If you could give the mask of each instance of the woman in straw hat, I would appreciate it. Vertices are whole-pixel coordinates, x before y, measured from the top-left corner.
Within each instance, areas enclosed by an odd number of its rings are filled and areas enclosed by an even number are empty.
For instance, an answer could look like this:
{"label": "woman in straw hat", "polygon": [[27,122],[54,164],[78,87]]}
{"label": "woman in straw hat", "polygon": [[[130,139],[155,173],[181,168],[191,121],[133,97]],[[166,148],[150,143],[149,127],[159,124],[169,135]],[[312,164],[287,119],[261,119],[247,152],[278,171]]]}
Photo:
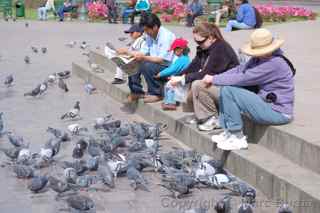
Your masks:
{"label": "woman in straw hat", "polygon": [[[248,147],[246,136],[242,134],[243,124],[241,114],[244,113],[256,123],[271,125],[279,125],[289,123],[293,118],[294,92],[294,75],[295,71],[290,61],[284,57],[280,48],[285,41],[281,39],[277,39],[272,36],[271,32],[265,29],[257,29],[252,34],[250,38],[250,42],[243,47],[242,51],[246,54],[253,57],[245,64],[238,66],[223,73],[214,76],[206,75],[202,81],[209,87],[210,85],[220,86],[219,107],[219,121],[221,126],[225,131],[221,134],[212,136],[212,141],[217,143],[218,148],[225,150],[233,150],[244,149]],[[260,91],[257,94],[240,87],[257,85]]]}

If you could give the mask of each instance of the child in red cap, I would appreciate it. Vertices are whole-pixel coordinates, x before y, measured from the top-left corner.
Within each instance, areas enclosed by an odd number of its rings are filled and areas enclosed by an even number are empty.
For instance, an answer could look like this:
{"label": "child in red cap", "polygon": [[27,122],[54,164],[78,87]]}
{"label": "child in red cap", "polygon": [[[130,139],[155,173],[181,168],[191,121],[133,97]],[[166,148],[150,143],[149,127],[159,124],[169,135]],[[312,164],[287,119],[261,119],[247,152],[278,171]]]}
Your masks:
{"label": "child in red cap", "polygon": [[[188,55],[189,51],[190,51],[188,47],[188,41],[182,38],[178,38],[173,41],[173,42],[169,51],[174,51],[175,57],[176,55],[175,59],[171,65],[167,68],[158,73],[155,77],[155,78],[160,79],[166,79],[171,76],[178,75],[186,68],[187,68],[190,63],[190,59]],[[165,87],[164,96],[165,94],[163,105],[162,103],[162,108],[165,110],[175,110],[176,108],[176,102],[174,98],[174,93],[173,88],[167,85]]]}

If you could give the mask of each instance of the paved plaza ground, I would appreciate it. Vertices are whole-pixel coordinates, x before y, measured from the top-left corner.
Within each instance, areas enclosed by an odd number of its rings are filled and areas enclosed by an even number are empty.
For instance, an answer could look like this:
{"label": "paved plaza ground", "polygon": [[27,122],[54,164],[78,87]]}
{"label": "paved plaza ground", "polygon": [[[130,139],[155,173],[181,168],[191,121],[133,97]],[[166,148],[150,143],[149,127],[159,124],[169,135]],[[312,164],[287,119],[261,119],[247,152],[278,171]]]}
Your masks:
{"label": "paved plaza ground", "polygon": [[[81,112],[84,118],[81,123],[85,125],[92,123],[93,119],[106,113],[112,113],[117,118],[125,120],[143,120],[136,115],[128,115],[120,111],[120,104],[103,94],[88,95],[84,92],[83,83],[80,79],[73,77],[67,81],[71,91],[66,94],[55,87],[49,89],[48,93],[42,98],[36,100],[23,97],[23,93],[31,89],[51,73],[66,70],[71,70],[71,63],[80,59],[87,60],[79,48],[66,48],[65,44],[74,40],[78,42],[87,41],[92,49],[103,48],[106,42],[110,41],[120,46],[122,43],[117,38],[123,35],[123,30],[129,26],[122,25],[95,24],[72,22],[59,23],[53,22],[30,22],[30,26],[26,28],[23,21],[13,22],[0,22],[0,82],[3,82],[5,76],[12,73],[15,78],[15,86],[9,90],[0,84],[0,111],[5,112],[5,119],[7,128],[14,130],[32,143],[32,148],[36,151],[46,140],[48,136],[45,132],[47,126],[65,128],[69,123],[59,121],[59,116],[73,105],[75,101],[80,100],[81,104]],[[320,21],[310,21],[275,25],[268,27],[272,32],[286,39],[284,49],[297,68],[296,87],[295,121],[289,125],[278,127],[282,130],[304,138],[309,141],[318,145],[320,144],[320,139],[318,126],[320,102],[318,98],[320,90],[318,82],[320,78],[319,70],[320,66],[319,56],[320,48],[319,38],[320,34]],[[118,179],[115,190],[105,193],[95,194],[93,198],[97,202],[98,212],[153,212],[170,213],[179,212],[172,203],[170,208],[165,208],[169,200],[165,200],[159,195],[165,195],[166,191],[155,185],[159,181],[156,175],[148,174],[151,184],[151,193],[131,190],[125,179]],[[53,202],[53,193],[49,192],[38,196],[32,196],[26,189],[27,182],[15,180],[11,171],[7,168],[0,168],[0,213],[23,212],[28,213],[57,212],[59,203]],[[245,42],[252,31],[240,31],[223,34],[236,50]],[[211,201],[222,196],[222,192],[218,192],[214,190],[195,190],[194,195],[191,199]],[[192,54],[194,55],[195,45],[192,41],[191,29],[183,27],[168,27],[178,35],[190,39]],[[162,142],[165,147],[178,146],[181,143],[166,135],[167,140]],[[48,47],[48,54],[37,53],[32,53],[30,46]],[[274,212],[274,208],[258,208],[257,212]],[[60,159],[67,158],[66,153],[70,153],[71,145],[66,145],[64,154]],[[22,59],[28,54],[31,58],[31,64],[26,65]],[[7,140],[0,139],[0,146]],[[265,199],[260,193],[258,199]]]}

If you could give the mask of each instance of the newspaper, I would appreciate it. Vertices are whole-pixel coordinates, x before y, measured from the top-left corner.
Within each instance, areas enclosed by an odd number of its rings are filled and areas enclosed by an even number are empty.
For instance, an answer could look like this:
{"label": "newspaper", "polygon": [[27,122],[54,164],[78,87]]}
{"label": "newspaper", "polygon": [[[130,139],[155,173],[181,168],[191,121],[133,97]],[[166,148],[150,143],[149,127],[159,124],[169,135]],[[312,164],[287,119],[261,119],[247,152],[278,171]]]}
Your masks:
{"label": "newspaper", "polygon": [[118,55],[110,59],[124,72],[129,76],[136,74],[138,70],[140,63],[139,61],[135,60],[136,59],[132,56],[128,55]]}

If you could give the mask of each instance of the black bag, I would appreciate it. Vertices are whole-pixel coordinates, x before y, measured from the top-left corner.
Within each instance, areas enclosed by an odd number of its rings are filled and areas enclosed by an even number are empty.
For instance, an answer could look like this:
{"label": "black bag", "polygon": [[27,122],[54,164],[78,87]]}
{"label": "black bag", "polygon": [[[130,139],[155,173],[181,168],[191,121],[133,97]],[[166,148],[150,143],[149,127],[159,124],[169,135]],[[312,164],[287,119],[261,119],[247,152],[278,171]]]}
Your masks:
{"label": "black bag", "polygon": [[256,22],[256,26],[255,24],[254,28],[258,28],[262,27],[263,23],[263,20],[261,15],[258,10],[254,7],[253,7],[255,12]]}

